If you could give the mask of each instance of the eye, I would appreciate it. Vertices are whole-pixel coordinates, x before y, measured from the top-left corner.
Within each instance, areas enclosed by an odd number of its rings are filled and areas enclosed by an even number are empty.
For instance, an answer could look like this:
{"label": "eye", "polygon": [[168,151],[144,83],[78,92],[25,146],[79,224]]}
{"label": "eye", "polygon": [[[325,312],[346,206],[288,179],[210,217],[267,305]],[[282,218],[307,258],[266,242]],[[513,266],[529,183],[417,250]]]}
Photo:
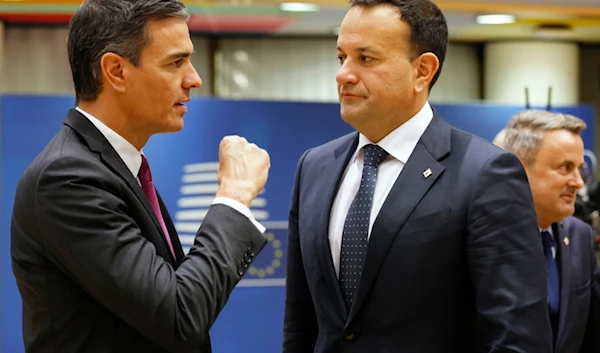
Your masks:
{"label": "eye", "polygon": [[571,163],[566,163],[568,164],[563,164],[560,169],[562,171],[566,173],[570,173],[571,172],[575,169],[575,165]]}
{"label": "eye", "polygon": [[177,67],[181,66],[181,65],[183,62],[183,58],[181,59],[176,60],[178,61],[173,62],[173,65]]}
{"label": "eye", "polygon": [[342,55],[338,55],[337,58],[340,64],[344,64],[343,63],[345,59],[346,58]]}
{"label": "eye", "polygon": [[372,59],[372,58],[365,56],[361,56],[360,58],[361,62],[366,63],[370,62]]}

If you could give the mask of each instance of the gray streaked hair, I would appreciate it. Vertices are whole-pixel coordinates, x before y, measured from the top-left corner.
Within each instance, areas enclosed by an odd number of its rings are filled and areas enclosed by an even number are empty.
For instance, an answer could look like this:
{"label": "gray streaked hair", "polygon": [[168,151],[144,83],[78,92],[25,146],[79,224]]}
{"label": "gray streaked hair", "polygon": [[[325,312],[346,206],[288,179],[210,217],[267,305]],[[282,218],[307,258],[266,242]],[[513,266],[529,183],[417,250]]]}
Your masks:
{"label": "gray streaked hair", "polygon": [[586,124],[583,120],[572,115],[562,113],[539,110],[524,110],[513,116],[506,126],[503,148],[519,157],[524,164],[529,165],[534,164],[546,131],[557,130],[566,130],[574,134],[580,135],[582,131],[586,128]]}

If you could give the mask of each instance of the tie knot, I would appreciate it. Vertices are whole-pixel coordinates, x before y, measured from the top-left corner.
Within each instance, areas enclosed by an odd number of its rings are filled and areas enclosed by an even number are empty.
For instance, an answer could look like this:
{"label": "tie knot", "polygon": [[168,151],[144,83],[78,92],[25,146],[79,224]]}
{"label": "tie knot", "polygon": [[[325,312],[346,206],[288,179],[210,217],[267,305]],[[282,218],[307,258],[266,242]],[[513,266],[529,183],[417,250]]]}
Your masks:
{"label": "tie knot", "polygon": [[553,243],[551,234],[547,231],[543,231],[541,232],[543,243],[543,245],[545,249],[548,249],[553,247]]}
{"label": "tie knot", "polygon": [[370,165],[376,167],[386,158],[389,154],[379,146],[373,144],[369,144],[364,147],[364,165]]}
{"label": "tie knot", "polygon": [[152,178],[150,168],[147,160],[145,156],[141,154],[142,161],[138,175],[139,178],[142,183],[147,183],[152,181]]}

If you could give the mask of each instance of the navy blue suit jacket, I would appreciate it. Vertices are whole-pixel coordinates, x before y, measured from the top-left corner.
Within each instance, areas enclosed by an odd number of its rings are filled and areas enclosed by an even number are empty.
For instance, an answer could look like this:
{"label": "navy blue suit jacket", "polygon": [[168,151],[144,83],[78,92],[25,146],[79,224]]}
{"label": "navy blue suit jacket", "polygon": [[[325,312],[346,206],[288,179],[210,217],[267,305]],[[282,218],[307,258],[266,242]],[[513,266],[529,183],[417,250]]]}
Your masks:
{"label": "navy blue suit jacket", "polygon": [[[305,152],[298,163],[289,219],[289,239],[283,353],[385,353],[515,352],[532,353],[547,353],[552,351],[552,333],[548,315],[545,259],[530,190],[524,169],[516,157],[479,138],[454,128],[435,115],[400,174],[375,220],[356,297],[349,312],[345,307],[334,269],[328,237],[331,208],[343,173],[357,146],[358,134],[352,133]],[[431,168],[432,174],[426,178],[423,172]]]}
{"label": "navy blue suit jacket", "polygon": [[555,346],[555,353],[600,353],[600,347],[597,341],[600,333],[598,329],[600,297],[598,285],[598,279],[599,271],[593,244],[595,236],[593,230],[589,225],[574,217],[570,217],[553,225],[553,229],[557,246],[557,261],[559,265],[561,292],[558,331]]}

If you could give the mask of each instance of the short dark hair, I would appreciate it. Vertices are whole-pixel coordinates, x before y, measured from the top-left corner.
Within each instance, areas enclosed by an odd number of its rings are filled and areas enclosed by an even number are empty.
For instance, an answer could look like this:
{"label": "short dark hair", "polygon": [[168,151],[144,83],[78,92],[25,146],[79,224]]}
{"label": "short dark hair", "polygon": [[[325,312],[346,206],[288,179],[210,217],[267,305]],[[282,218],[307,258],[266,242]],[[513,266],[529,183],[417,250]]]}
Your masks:
{"label": "short dark hair", "polygon": [[389,4],[398,7],[401,15],[400,20],[405,21],[411,28],[410,44],[413,52],[413,59],[424,53],[431,52],[436,55],[440,63],[439,68],[430,83],[429,88],[431,89],[437,80],[441,72],[445,56],[448,43],[448,29],[445,17],[437,5],[430,0],[350,0],[350,6],[373,6],[385,4]]}
{"label": "short dark hair", "polygon": [[78,9],[70,21],[68,39],[68,53],[77,102],[81,100],[88,101],[96,100],[102,89],[100,62],[101,58],[105,53],[112,52],[125,58],[135,65],[139,65],[141,53],[151,39],[146,25],[150,21],[157,21],[172,18],[180,18],[187,21],[190,15],[186,7],[178,0],[86,0]]}

